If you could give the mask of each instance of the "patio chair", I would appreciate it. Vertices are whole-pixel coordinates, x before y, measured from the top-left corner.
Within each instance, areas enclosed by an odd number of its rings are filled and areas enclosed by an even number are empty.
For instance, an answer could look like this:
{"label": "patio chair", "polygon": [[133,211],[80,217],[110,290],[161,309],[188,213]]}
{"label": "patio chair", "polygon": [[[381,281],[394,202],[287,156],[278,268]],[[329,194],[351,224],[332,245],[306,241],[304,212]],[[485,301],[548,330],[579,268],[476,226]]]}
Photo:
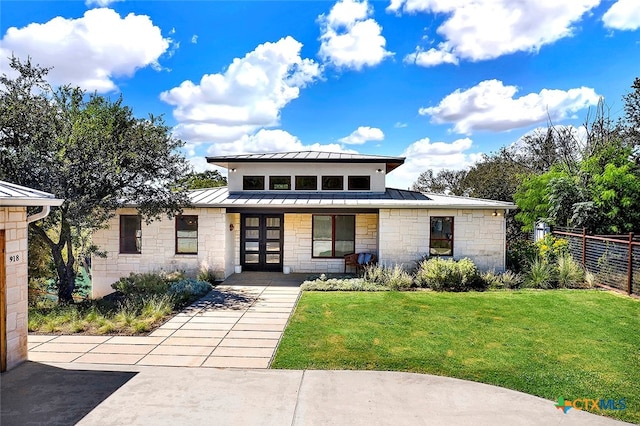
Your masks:
{"label": "patio chair", "polygon": [[371,253],[366,253],[354,253],[346,255],[344,257],[345,264],[344,269],[345,274],[347,270],[347,267],[351,267],[355,268],[355,272],[359,275],[364,271],[365,267],[376,264],[377,262],[377,258],[375,254]]}

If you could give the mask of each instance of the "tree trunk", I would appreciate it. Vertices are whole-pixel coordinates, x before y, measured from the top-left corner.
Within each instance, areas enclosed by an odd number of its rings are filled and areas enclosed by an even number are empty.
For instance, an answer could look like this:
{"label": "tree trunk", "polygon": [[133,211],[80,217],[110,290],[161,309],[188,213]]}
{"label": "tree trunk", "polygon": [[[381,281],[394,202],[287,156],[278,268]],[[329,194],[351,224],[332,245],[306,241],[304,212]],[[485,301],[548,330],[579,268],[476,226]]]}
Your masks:
{"label": "tree trunk", "polygon": [[[65,225],[63,220],[60,238],[56,244],[42,228],[34,224],[30,224],[36,232],[43,237],[44,241],[46,241],[50,248],[57,276],[57,280],[58,300],[59,304],[68,304],[73,303],[73,299],[72,294],[75,288],[75,282],[76,276],[74,268],[75,258],[73,253],[73,249],[71,233],[68,225]],[[63,255],[63,251],[66,248],[66,262]]]}

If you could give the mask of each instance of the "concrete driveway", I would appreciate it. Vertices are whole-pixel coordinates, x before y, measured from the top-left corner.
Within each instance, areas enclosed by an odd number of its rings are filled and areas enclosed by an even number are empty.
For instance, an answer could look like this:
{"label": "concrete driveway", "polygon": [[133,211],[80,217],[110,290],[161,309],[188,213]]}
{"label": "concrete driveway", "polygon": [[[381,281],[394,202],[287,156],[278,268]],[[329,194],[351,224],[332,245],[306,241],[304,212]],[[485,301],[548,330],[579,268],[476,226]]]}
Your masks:
{"label": "concrete driveway", "polygon": [[609,425],[624,424],[607,418],[571,409],[565,414],[554,406],[555,402],[494,386],[454,379],[420,374],[393,372],[349,371],[246,370],[234,369],[96,365],[78,363],[51,365],[29,362],[1,375],[1,422],[3,426],[44,424],[49,425],[228,425],[544,425]]}

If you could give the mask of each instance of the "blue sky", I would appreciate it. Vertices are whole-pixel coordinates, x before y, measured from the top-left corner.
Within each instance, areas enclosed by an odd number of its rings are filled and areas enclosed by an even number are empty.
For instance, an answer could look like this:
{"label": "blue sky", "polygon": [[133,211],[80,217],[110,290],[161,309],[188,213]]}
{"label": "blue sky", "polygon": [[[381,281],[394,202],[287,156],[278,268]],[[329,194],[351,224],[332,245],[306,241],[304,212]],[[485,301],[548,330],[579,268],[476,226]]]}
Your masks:
{"label": "blue sky", "polygon": [[163,114],[176,135],[186,142],[185,154],[199,171],[207,168],[204,155],[303,150],[347,151],[408,157],[405,165],[388,176],[389,186],[408,188],[422,170],[469,167],[481,154],[492,152],[551,122],[558,125],[579,127],[602,96],[614,116],[621,114],[622,98],[640,72],[640,0],[485,0],[299,1],[1,1],[0,6],[0,69],[8,73],[6,56],[32,57],[40,65],[54,67],[49,77],[54,84],[71,83],[114,98],[121,94],[137,116]]}

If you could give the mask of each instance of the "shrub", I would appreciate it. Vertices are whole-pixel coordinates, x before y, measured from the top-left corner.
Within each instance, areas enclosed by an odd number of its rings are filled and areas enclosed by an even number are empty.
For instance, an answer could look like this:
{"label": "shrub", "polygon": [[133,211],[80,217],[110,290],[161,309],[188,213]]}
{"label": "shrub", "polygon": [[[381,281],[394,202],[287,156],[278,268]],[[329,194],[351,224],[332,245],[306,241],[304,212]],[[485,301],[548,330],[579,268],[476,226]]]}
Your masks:
{"label": "shrub", "polygon": [[522,275],[515,273],[511,271],[506,271],[501,274],[500,278],[502,282],[504,288],[512,289],[520,287],[523,283],[523,279]]}
{"label": "shrub", "polygon": [[164,277],[157,273],[131,273],[128,277],[124,277],[118,280],[116,283],[112,284],[113,289],[122,293],[127,296],[137,296],[159,294],[166,294],[169,288],[169,284]]}
{"label": "shrub", "polygon": [[378,265],[370,265],[365,268],[363,277],[365,281],[378,285],[386,287],[393,290],[398,290],[407,289],[411,287],[413,283],[413,279],[410,274],[405,271],[402,266],[396,265],[393,267],[389,267]]}
{"label": "shrub", "polygon": [[171,283],[168,291],[168,295],[174,298],[177,303],[183,303],[204,295],[208,293],[212,288],[210,283],[191,278],[185,278],[178,281]]}
{"label": "shrub", "polygon": [[326,278],[326,275],[324,279],[309,280],[302,282],[301,289],[304,291],[386,291],[390,289],[386,286],[385,286],[368,281],[362,278],[347,278],[343,279],[337,278]]}
{"label": "shrub", "polygon": [[568,240],[556,237],[551,234],[546,234],[544,238],[536,242],[535,244],[538,250],[538,257],[544,261],[550,263],[554,263],[561,257],[568,254]]}
{"label": "shrub", "polygon": [[555,283],[555,272],[553,265],[550,264],[540,259],[536,259],[531,265],[529,269],[524,276],[524,286],[528,288],[533,288],[544,289],[553,288]]}
{"label": "shrub", "polygon": [[585,274],[582,268],[568,253],[558,258],[557,263],[557,276],[558,286],[562,288],[578,288],[585,287]]}
{"label": "shrub", "polygon": [[203,269],[205,268],[201,269],[197,276],[197,280],[207,282],[213,285],[214,284],[218,281],[215,271],[211,269]]}
{"label": "shrub", "polygon": [[483,289],[485,285],[479,275],[478,270],[473,261],[467,258],[462,259],[458,261],[436,257],[428,259],[420,264],[415,278],[417,284],[421,287],[428,287],[440,291],[466,291]]}
{"label": "shrub", "polygon": [[507,267],[511,270],[517,273],[526,270],[536,258],[538,254],[538,249],[533,242],[526,240],[519,240],[509,245],[507,252]]}
{"label": "shrub", "polygon": [[481,274],[480,277],[483,280],[486,287],[493,290],[499,289],[503,289],[504,285],[500,275],[494,271],[492,269],[491,271],[487,271]]}

